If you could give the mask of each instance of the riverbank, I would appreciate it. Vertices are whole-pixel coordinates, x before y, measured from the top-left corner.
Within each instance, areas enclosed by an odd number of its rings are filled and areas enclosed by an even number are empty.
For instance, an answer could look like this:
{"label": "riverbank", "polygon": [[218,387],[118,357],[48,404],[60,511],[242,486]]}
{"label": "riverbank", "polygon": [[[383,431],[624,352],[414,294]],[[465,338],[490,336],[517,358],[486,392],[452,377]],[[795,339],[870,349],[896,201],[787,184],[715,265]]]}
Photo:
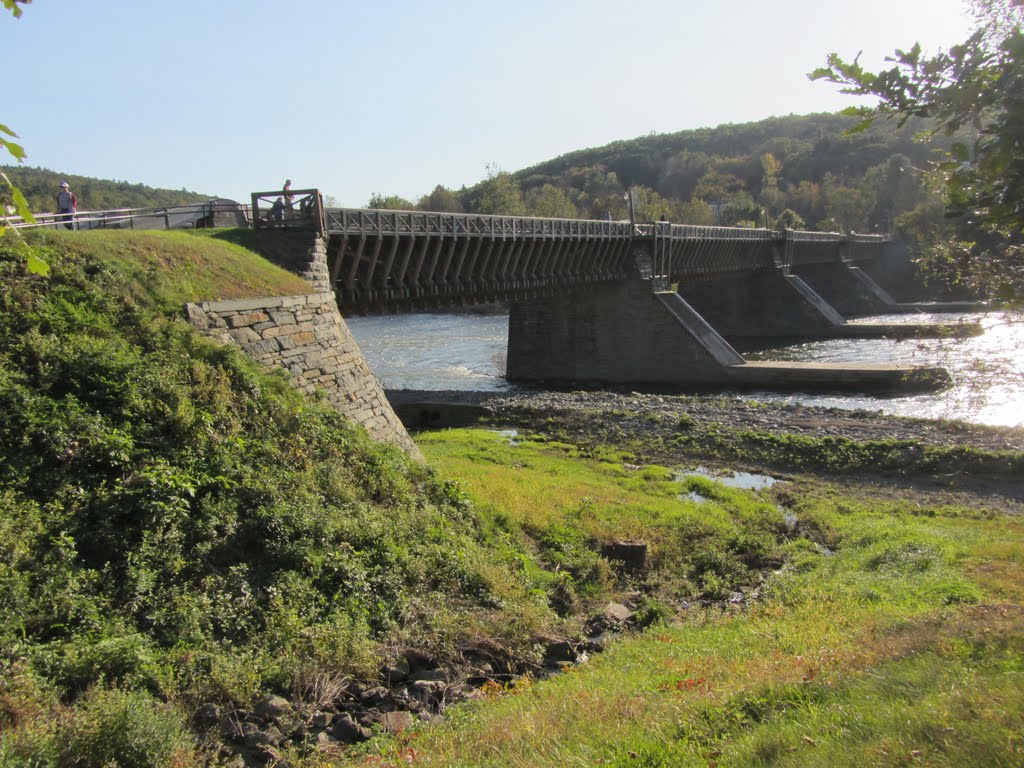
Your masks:
{"label": "riverbank", "polygon": [[517,427],[583,445],[611,444],[629,450],[641,461],[673,465],[700,463],[712,467],[774,472],[810,472],[830,482],[849,483],[898,495],[926,493],[933,503],[953,502],[986,505],[998,510],[1018,514],[1024,511],[1024,428],[986,426],[959,421],[898,417],[875,412],[751,401],[739,397],[687,396],[598,391],[567,392],[531,391],[513,393],[388,391],[389,400],[409,428],[418,429],[484,423],[497,427]]}
{"label": "riverbank", "polygon": [[[415,436],[428,461],[442,476],[456,478],[480,517],[482,530],[499,529],[550,565],[549,598],[571,615],[626,588],[646,630],[606,638],[600,654],[586,653],[563,664],[567,674],[483,687],[479,697],[446,710],[446,721],[375,739],[341,758],[344,765],[547,766],[578,764],[677,766],[738,765],[1019,765],[1024,749],[1019,736],[1024,598],[1021,587],[1020,431],[835,410],[749,403],[741,400],[596,392],[499,395],[408,392],[391,396],[399,410],[435,424],[474,423],[478,428],[422,430]],[[747,468],[768,473],[780,482],[744,489],[686,473],[699,466],[715,470]],[[600,557],[609,542],[643,544],[647,561],[636,570]]]}

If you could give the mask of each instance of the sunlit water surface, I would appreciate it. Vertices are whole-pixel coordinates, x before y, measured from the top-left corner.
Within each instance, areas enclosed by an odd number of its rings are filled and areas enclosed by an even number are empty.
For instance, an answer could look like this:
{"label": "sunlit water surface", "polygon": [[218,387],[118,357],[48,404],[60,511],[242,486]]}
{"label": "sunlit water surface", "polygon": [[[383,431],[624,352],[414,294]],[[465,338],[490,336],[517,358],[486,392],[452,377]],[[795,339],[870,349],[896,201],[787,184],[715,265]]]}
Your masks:
{"label": "sunlit water surface", "polygon": [[[955,386],[942,392],[888,398],[865,395],[838,395],[756,392],[741,395],[749,399],[855,409],[877,410],[895,415],[955,419],[994,425],[1024,426],[1024,312],[979,314],[936,314],[883,316],[857,321],[881,323],[980,322],[986,331],[979,337],[954,340],[884,340],[838,339],[811,342],[745,354],[748,359],[823,362],[885,362],[943,366],[952,374]],[[508,322],[507,315],[417,314],[347,318],[348,324],[372,368],[389,389],[515,391],[503,378]]]}

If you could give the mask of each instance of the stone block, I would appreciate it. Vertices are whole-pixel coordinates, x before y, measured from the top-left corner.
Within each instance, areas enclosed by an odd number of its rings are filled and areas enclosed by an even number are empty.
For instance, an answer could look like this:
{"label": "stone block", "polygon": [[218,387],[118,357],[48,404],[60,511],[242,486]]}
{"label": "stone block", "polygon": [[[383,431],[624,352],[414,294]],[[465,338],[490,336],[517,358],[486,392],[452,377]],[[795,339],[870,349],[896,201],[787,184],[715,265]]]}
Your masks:
{"label": "stone block", "polygon": [[207,314],[197,305],[193,303],[185,303],[185,311],[187,318],[191,324],[200,330],[205,330],[209,328],[209,320]]}
{"label": "stone block", "polygon": [[228,327],[233,328],[249,327],[261,323],[266,322],[268,318],[267,314],[260,312],[254,312],[250,313],[244,313],[231,316],[227,318]]}
{"label": "stone block", "polygon": [[238,312],[248,312],[256,310],[266,310],[281,306],[286,297],[265,297],[250,299],[241,299],[205,302],[201,305],[206,311],[219,313]]}
{"label": "stone block", "polygon": [[[248,353],[257,356],[279,352],[280,346],[277,339],[266,339],[243,345],[243,349]],[[245,331],[250,329],[241,329]]]}
{"label": "stone block", "polygon": [[279,326],[283,326],[294,325],[296,321],[295,316],[292,312],[284,311],[271,311],[270,316],[275,324]]}
{"label": "stone block", "polygon": [[261,339],[260,335],[251,329],[242,327],[244,328],[237,328],[228,332],[231,339],[239,345],[244,347],[247,345],[259,342]]}

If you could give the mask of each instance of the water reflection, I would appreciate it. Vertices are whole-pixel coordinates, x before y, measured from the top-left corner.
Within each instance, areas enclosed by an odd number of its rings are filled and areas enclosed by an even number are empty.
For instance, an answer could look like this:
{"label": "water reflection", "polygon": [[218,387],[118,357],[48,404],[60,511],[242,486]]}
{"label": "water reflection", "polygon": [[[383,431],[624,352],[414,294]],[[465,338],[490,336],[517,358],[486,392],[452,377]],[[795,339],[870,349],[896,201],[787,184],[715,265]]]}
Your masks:
{"label": "water reflection", "polygon": [[698,476],[710,479],[723,485],[729,487],[750,490],[760,490],[772,487],[779,479],[766,475],[737,471],[727,474],[716,473],[702,466],[698,466],[697,468],[683,472],[676,473],[674,477],[675,481],[681,481],[688,477]]}
{"label": "water reflection", "polygon": [[[931,322],[980,322],[986,330],[981,337],[925,340],[838,339],[810,342],[747,354],[748,359],[832,362],[887,362],[945,366],[953,376],[955,385],[947,391],[895,398],[818,394],[743,393],[743,398],[776,402],[879,411],[896,415],[967,420],[982,424],[1024,426],[1024,312],[1000,313],[896,315],[872,318],[857,322],[896,323]],[[507,340],[507,315],[418,314],[346,319],[374,372],[388,387],[398,389],[508,391],[516,389],[502,378]]]}
{"label": "water reflection", "polygon": [[955,386],[945,391],[898,398],[857,395],[753,393],[751,397],[758,400],[844,408],[860,408],[898,415],[931,418],[961,419],[985,424],[1013,426],[1024,426],[1024,312],[1000,312],[960,315],[937,314],[880,316],[862,322],[888,323],[933,322],[952,324],[958,322],[979,322],[985,330],[981,336],[959,339],[910,339],[901,341],[878,339],[822,340],[747,354],[751,360],[795,360],[813,362],[884,362],[942,366],[951,372]]}

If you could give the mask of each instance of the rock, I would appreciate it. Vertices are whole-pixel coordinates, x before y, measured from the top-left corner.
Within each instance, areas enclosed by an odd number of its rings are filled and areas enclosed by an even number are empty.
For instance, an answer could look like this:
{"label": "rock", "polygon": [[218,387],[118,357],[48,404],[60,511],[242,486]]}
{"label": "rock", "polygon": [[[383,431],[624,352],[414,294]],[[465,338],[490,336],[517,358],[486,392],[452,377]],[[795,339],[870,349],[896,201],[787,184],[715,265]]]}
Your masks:
{"label": "rock", "polygon": [[389,690],[380,686],[376,686],[363,691],[360,695],[361,700],[369,704],[378,704],[387,700],[389,696]]}
{"label": "rock", "polygon": [[404,658],[400,658],[395,660],[392,664],[386,667],[383,673],[384,679],[391,683],[400,682],[406,679],[410,673],[410,665],[408,660]]}
{"label": "rock", "polygon": [[189,322],[199,330],[205,330],[209,328],[209,320],[205,312],[199,307],[192,303],[186,303],[185,310]]}
{"label": "rock", "polygon": [[275,746],[279,746],[284,740],[284,734],[274,725],[270,725],[260,733],[265,743]]}
{"label": "rock", "polygon": [[254,713],[265,720],[269,721],[278,719],[286,715],[290,715],[292,711],[292,706],[288,700],[280,696],[274,695],[270,695],[257,703],[254,709]]}
{"label": "rock", "polygon": [[336,746],[340,743],[338,739],[328,733],[321,731],[316,734],[315,741],[315,745],[319,748],[328,748]]}
{"label": "rock", "polygon": [[195,714],[195,718],[197,722],[208,726],[219,722],[221,715],[221,711],[220,707],[212,703],[203,703],[197,710]]}
{"label": "rock", "polygon": [[574,647],[569,643],[565,641],[556,641],[547,645],[544,658],[545,664],[551,665],[565,661],[573,661],[576,656]]}
{"label": "rock", "polygon": [[334,718],[334,714],[329,712],[317,712],[313,717],[311,722],[313,729],[323,730],[328,728]]}
{"label": "rock", "polygon": [[257,761],[263,764],[270,764],[277,768],[286,768],[289,764],[282,756],[278,750],[271,746],[265,745],[259,746],[252,750],[252,757]]}
{"label": "rock", "polygon": [[418,681],[410,685],[409,690],[413,697],[422,703],[437,704],[443,700],[447,687],[447,683],[440,681]]}
{"label": "rock", "polygon": [[611,630],[621,631],[634,621],[636,615],[628,607],[620,603],[607,603],[602,613],[592,617],[587,623],[586,628],[589,633],[599,635]]}
{"label": "rock", "polygon": [[242,733],[244,744],[248,747],[253,748],[263,745],[279,746],[284,739],[284,736],[276,726],[271,725],[264,729],[252,723],[242,723]]}
{"label": "rock", "polygon": [[369,730],[355,721],[349,713],[343,713],[334,718],[330,730],[331,735],[343,742],[348,743],[355,743],[364,741],[370,738],[371,734]]}
{"label": "rock", "polygon": [[388,733],[395,734],[399,734],[411,728],[414,722],[413,715],[407,711],[396,711],[392,712],[381,713],[378,717],[378,721]]}
{"label": "rock", "polygon": [[640,573],[647,570],[648,544],[643,540],[617,540],[604,545],[601,549],[602,556],[618,566],[624,573]]}
{"label": "rock", "polygon": [[438,681],[447,682],[449,679],[449,673],[445,670],[441,668],[435,668],[426,670],[418,671],[410,675],[409,679],[414,682],[431,681]]}

